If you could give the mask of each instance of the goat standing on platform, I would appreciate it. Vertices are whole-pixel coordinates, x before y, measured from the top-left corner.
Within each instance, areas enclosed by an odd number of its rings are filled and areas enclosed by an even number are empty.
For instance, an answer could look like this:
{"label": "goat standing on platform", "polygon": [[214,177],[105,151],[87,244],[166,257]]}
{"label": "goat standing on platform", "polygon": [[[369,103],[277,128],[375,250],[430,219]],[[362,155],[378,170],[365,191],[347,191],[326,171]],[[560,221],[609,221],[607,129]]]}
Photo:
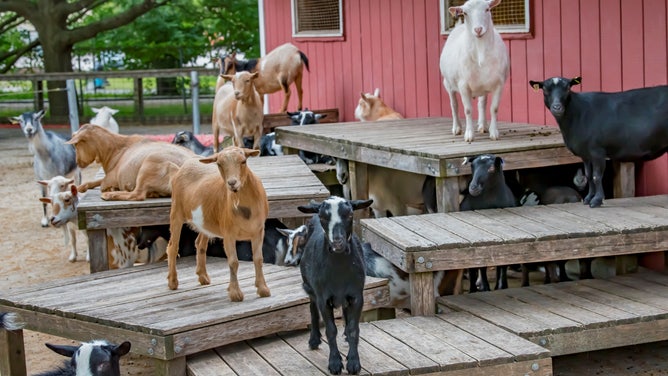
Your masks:
{"label": "goat standing on platform", "polygon": [[[33,156],[33,164],[35,176],[38,180],[47,180],[59,175],[75,179],[78,184],[81,180],[81,174],[77,165],[75,149],[70,145],[66,144],[67,139],[59,134],[49,131],[45,131],[40,121],[44,115],[44,109],[37,112],[26,112],[19,116],[10,119],[14,124],[19,123],[25,136],[29,141],[29,148]],[[41,222],[42,227],[47,227],[49,223],[47,212],[47,204],[42,202],[43,210],[43,216]],[[47,197],[47,189],[45,185],[40,186],[42,197]]]}
{"label": "goat standing on platform", "polygon": [[223,60],[224,64],[224,73],[227,75],[232,75],[240,71],[247,71],[260,73],[255,83],[256,88],[260,95],[269,94],[282,90],[285,95],[283,103],[279,112],[286,112],[291,95],[290,85],[294,82],[297,91],[298,99],[298,110],[302,109],[302,101],[303,95],[302,84],[303,68],[309,69],[309,63],[308,59],[304,53],[291,43],[287,43],[277,47],[266,55],[258,59],[244,60],[236,60],[236,53],[225,56]]}
{"label": "goat standing on platform", "polygon": [[358,351],[359,333],[359,325],[363,304],[363,292],[365,280],[365,267],[361,242],[353,231],[353,211],[371,206],[372,200],[356,200],[352,201],[333,196],[320,203],[312,202],[306,206],[297,207],[302,213],[314,213],[307,228],[312,232],[309,236],[300,265],[304,289],[310,297],[311,329],[309,344],[310,349],[317,349],[321,342],[321,335],[319,327],[320,315],[324,321],[329,350],[329,371],[333,374],[340,374],[343,367],[341,356],[336,343],[337,330],[333,312],[334,307],[342,307],[345,324],[344,332],[349,346],[346,368],[349,374],[358,374],[361,369]]}
{"label": "goat standing on platform", "polygon": [[[468,188],[468,192],[460,204],[460,210],[463,211],[487,209],[511,207],[517,206],[517,201],[511,190],[506,183],[502,167],[503,163],[502,158],[486,154],[478,156],[465,158],[465,163],[471,163],[472,179]],[[479,271],[482,286],[480,291],[488,291],[490,290],[485,267],[479,268],[469,268],[470,290],[468,291],[473,292],[479,291],[476,285]],[[507,266],[497,266],[496,271],[496,289],[503,289],[508,287],[507,282]]]}
{"label": "goat standing on platform", "polygon": [[213,237],[223,238],[223,243],[230,271],[230,281],[228,292],[231,301],[242,301],[244,296],[239,287],[237,276],[238,264],[236,244],[237,240],[250,240],[255,270],[255,283],[259,297],[271,296],[262,271],[263,256],[262,252],[265,224],[268,214],[268,202],[265,190],[261,181],[247,166],[247,158],[259,155],[259,151],[230,146],[218,153],[206,158],[187,160],[171,179],[172,195],[170,215],[170,238],[167,250],[168,260],[168,287],[173,290],[178,288],[176,260],[182,227],[185,222],[199,233],[195,242],[197,250],[196,263],[196,272],[202,285],[211,284],[206,269],[206,253],[209,239]]}
{"label": "goat standing on platform", "polygon": [[465,110],[466,124],[464,140],[471,143],[474,139],[472,108],[472,98],[478,97],[478,132],[487,132],[486,111],[487,94],[492,93],[492,100],[490,108],[491,118],[489,132],[491,140],[497,140],[499,136],[497,125],[497,113],[504,85],[509,73],[509,59],[507,49],[500,35],[493,25],[491,11],[502,0],[469,0],[461,6],[448,8],[450,13],[455,18],[462,16],[464,20],[456,25],[446,40],[440,59],[440,70],[443,77],[443,84],[449,96],[452,110],[453,124],[452,132],[455,136],[461,133],[461,127],[458,115],[458,102],[455,94],[459,92]]}

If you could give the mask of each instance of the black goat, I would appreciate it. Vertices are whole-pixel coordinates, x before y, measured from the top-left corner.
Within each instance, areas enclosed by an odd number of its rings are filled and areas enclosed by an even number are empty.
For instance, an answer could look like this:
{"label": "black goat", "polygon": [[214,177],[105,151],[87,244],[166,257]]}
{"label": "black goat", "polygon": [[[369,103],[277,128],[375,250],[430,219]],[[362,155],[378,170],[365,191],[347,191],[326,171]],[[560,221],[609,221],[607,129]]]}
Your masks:
{"label": "black goat", "polygon": [[[320,119],[326,117],[326,114],[317,114],[307,109],[296,112],[286,112],[292,121],[292,125],[297,125],[301,126],[313,124],[318,124]],[[303,161],[307,164],[323,163],[333,165],[335,162],[332,157],[311,152],[300,150],[298,154]]]}
{"label": "black goat", "polygon": [[329,373],[340,374],[343,367],[341,356],[336,343],[337,331],[333,311],[334,307],[342,307],[345,326],[344,333],[349,346],[346,368],[349,374],[358,374],[361,369],[358,350],[359,334],[359,325],[363,304],[363,292],[365,280],[365,267],[361,242],[353,232],[353,210],[367,208],[372,204],[372,200],[347,200],[336,196],[332,196],[320,203],[312,202],[306,206],[298,206],[299,210],[305,213],[315,213],[308,224],[309,236],[300,265],[304,289],[310,297],[311,329],[309,344],[310,349],[317,349],[321,342],[321,335],[319,327],[320,314],[325,324],[325,330],[329,348]]}
{"label": "black goat", "polygon": [[[288,240],[281,230],[287,231],[288,230],[284,224],[277,219],[270,218],[265,221],[265,232],[263,244],[263,259],[264,263],[277,264],[282,265],[282,261],[288,251]],[[151,244],[161,237],[169,242],[170,236],[169,225],[156,225],[154,226],[144,226],[140,228],[139,234],[137,240],[137,245],[139,249],[150,248]],[[179,241],[179,255],[183,257],[188,256],[196,255],[195,240],[198,234],[187,225],[184,224]],[[249,241],[237,241],[237,251],[238,259],[242,261],[252,261],[252,249]],[[207,256],[220,257],[226,257],[222,240],[216,239],[209,243],[207,250]]]}
{"label": "black goat", "polygon": [[584,162],[585,174],[590,184],[588,192],[583,201],[593,208],[601,205],[604,198],[602,180],[605,168],[606,159],[623,162],[632,162],[652,160],[664,154],[668,149],[668,86],[657,86],[612,93],[594,92],[578,93],[571,90],[572,86],[581,84],[581,77],[570,79],[560,77],[556,77],[541,81],[529,81],[532,87],[543,90],[545,104],[557,121],[567,147],[573,154],[580,157]]}
{"label": "black goat", "polygon": [[[498,208],[511,207],[517,206],[517,201],[511,190],[507,185],[502,167],[503,163],[502,159],[493,155],[486,154],[478,156],[466,158],[464,163],[471,163],[472,179],[468,187],[468,192],[460,204],[460,210],[463,211]],[[481,285],[481,291],[488,291],[490,290],[485,267],[480,268],[469,268],[470,290],[468,291],[473,292],[479,291],[476,284],[478,277],[478,272],[480,272]],[[496,271],[496,284],[495,289],[504,289],[508,287],[507,280],[507,266],[497,266]]]}
{"label": "black goat", "polygon": [[72,358],[56,369],[42,373],[36,376],[75,376],[80,375],[103,376],[120,376],[120,357],[129,353],[131,346],[130,342],[124,342],[120,345],[116,345],[103,340],[98,340],[87,343],[83,343],[79,346],[61,345],[54,345],[46,343],[46,346],[53,351],[64,356]]}
{"label": "black goat", "polygon": [[171,143],[179,145],[187,148],[191,150],[196,154],[203,156],[209,156],[213,154],[213,147],[209,146],[209,147],[204,146],[194,135],[191,131],[178,131],[175,135]]}

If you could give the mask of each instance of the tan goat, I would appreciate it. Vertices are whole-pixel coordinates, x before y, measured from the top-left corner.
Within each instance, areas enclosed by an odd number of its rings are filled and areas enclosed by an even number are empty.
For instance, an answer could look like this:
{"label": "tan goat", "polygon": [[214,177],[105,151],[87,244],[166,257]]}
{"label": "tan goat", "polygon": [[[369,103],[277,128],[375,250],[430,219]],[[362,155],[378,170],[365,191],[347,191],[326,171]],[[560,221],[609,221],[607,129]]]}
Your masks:
{"label": "tan goat", "polygon": [[250,240],[255,271],[255,286],[260,297],[270,296],[270,291],[266,284],[262,270],[263,256],[262,251],[265,221],[268,215],[268,202],[265,190],[260,179],[248,168],[246,161],[249,156],[258,156],[260,151],[231,146],[207,158],[187,160],[172,178],[172,198],[170,216],[170,229],[171,237],[167,248],[168,262],[168,287],[173,290],[178,288],[176,261],[182,226],[186,222],[199,234],[195,241],[197,250],[196,263],[196,272],[202,285],[211,284],[206,269],[206,250],[210,238],[222,238],[230,272],[230,283],[228,289],[228,294],[231,301],[242,301],[244,297],[237,280],[238,262],[236,244],[237,240]]}
{"label": "tan goat", "polygon": [[195,156],[191,150],[175,145],[163,142],[149,140],[145,137],[137,135],[130,136],[115,134],[102,127],[86,124],[76,131],[67,143],[73,144],[76,149],[76,162],[82,169],[96,161],[101,164],[105,173],[105,177],[89,182],[83,183],[78,187],[80,192],[100,186],[102,193],[101,197],[106,200],[124,200],[141,201],[148,197],[167,197],[171,195],[171,187],[168,180],[172,175],[185,160]]}
{"label": "tan goat", "polygon": [[229,54],[224,59],[224,70],[225,74],[230,75],[240,71],[258,72],[259,76],[255,83],[256,89],[260,95],[269,94],[282,90],[285,95],[280,112],[286,112],[291,94],[290,85],[294,82],[297,91],[298,99],[298,110],[301,111],[302,107],[303,92],[302,88],[303,68],[309,69],[308,63],[308,59],[304,53],[291,43],[287,43],[277,47],[260,59],[240,60],[236,60],[236,53]]}
{"label": "tan goat", "polygon": [[403,119],[402,115],[384,103],[384,102],[379,95],[379,90],[377,87],[373,94],[367,93],[361,93],[361,97],[358,103],[358,105],[355,111],[355,117],[361,121],[393,120],[399,119]]}
{"label": "tan goat", "polygon": [[262,101],[253,84],[257,81],[258,73],[251,73],[243,71],[232,75],[223,75],[224,78],[231,80],[233,89],[228,94],[227,84],[219,88],[220,97],[217,92],[214,101],[213,113],[215,117],[212,122],[214,152],[219,150],[219,135],[234,137],[234,146],[243,146],[243,137],[254,137],[253,148],[258,150],[263,131],[263,116]]}

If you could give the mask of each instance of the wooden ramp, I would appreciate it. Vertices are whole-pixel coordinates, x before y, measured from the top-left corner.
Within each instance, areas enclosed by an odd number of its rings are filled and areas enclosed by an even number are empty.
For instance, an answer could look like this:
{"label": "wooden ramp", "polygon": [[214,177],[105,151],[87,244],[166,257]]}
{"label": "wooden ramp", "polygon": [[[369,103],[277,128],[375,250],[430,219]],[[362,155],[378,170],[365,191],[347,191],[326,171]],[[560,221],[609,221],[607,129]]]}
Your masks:
{"label": "wooden ramp", "polygon": [[[359,350],[363,374],[378,375],[445,375],[449,376],[516,375],[552,375],[552,362],[547,350],[467,313],[451,313],[432,317],[412,317],[371,322],[361,325]],[[188,358],[187,367],[189,376],[254,375],[329,375],[327,369],[329,349],[325,342],[316,350],[308,350],[309,331],[296,331],[223,346]],[[338,346],[345,359],[348,349],[339,323]]]}
{"label": "wooden ramp", "polygon": [[596,279],[511,289],[438,298],[438,303],[447,317],[455,311],[465,312],[483,319],[494,325],[525,338],[550,350],[552,356],[556,356],[652,342],[668,340],[668,274],[643,270],[637,273],[619,276],[604,280]]}
{"label": "wooden ramp", "polygon": [[[208,257],[207,267],[211,280],[211,285],[201,286],[196,278],[194,257],[186,257],[178,260],[179,289],[172,291],[167,288],[167,263],[159,263],[58,280],[18,290],[0,292],[0,311],[18,312],[26,323],[26,329],[83,341],[104,338],[116,343],[128,340],[132,343],[132,353],[155,358],[162,367],[161,374],[183,375],[185,371],[185,356],[231,343],[288,330],[305,329],[310,322],[308,297],[302,288],[300,268],[264,264],[263,271],[272,295],[267,298],[258,298],[254,284],[254,268],[252,262],[240,262],[238,277],[240,286],[245,295],[244,302],[231,302],[227,295],[229,272],[226,259]],[[387,306],[389,299],[387,280],[367,277],[364,294],[366,310]]]}

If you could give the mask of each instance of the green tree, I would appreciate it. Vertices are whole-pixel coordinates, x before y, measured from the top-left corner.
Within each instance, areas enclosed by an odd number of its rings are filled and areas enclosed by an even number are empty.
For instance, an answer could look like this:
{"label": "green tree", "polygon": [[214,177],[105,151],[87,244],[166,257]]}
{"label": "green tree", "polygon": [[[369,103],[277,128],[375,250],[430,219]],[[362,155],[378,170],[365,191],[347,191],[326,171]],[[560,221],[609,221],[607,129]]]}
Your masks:
{"label": "green tree", "polygon": [[[0,0],[1,19],[10,23],[3,22],[4,27],[0,32],[11,34],[12,27],[27,22],[33,26],[39,38],[24,45],[16,45],[14,49],[3,53],[3,72],[10,70],[18,58],[40,47],[43,58],[44,70],[48,72],[72,72],[72,52],[75,44],[92,38],[104,31],[111,30],[127,24],[155,8],[165,4],[169,0],[135,0],[113,1],[117,11],[107,18],[91,22],[90,14],[95,12],[97,8],[112,2],[107,0]],[[67,98],[65,92],[54,92],[49,95],[51,115],[56,116],[63,116],[67,114]],[[64,89],[65,83],[61,81],[50,81],[49,89]],[[0,45],[5,46],[16,37],[11,36],[8,42],[3,41]]]}

